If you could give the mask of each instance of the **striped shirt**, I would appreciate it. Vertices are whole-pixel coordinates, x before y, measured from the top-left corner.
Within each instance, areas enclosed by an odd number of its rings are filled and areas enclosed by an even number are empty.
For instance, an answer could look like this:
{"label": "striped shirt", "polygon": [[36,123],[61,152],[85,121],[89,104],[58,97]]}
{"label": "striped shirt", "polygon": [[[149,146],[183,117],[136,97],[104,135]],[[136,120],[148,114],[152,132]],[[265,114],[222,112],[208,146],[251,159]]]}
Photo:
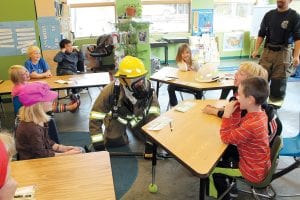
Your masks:
{"label": "striped shirt", "polygon": [[244,117],[241,117],[241,112],[239,109],[234,112],[230,118],[222,118],[222,123],[220,132],[222,141],[228,144],[232,144],[236,145],[239,153],[239,159],[240,157],[239,166],[240,170],[244,178],[249,181],[254,183],[258,183],[264,180],[271,166],[270,156],[270,152],[268,136],[268,119],[266,114],[264,111],[247,113]]}

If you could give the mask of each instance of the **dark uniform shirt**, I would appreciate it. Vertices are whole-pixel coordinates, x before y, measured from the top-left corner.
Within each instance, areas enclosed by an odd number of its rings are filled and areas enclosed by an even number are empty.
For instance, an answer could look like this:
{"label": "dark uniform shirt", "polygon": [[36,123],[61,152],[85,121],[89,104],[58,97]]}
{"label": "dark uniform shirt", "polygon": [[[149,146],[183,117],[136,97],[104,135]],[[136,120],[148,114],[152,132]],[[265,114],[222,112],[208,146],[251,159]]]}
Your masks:
{"label": "dark uniform shirt", "polygon": [[258,35],[258,36],[262,37],[266,37],[266,43],[274,45],[284,45],[291,44],[294,42],[292,41],[300,40],[300,17],[299,15],[295,10],[291,9],[288,10],[283,12],[280,12],[276,9],[274,9],[265,14],[265,15],[262,21]]}

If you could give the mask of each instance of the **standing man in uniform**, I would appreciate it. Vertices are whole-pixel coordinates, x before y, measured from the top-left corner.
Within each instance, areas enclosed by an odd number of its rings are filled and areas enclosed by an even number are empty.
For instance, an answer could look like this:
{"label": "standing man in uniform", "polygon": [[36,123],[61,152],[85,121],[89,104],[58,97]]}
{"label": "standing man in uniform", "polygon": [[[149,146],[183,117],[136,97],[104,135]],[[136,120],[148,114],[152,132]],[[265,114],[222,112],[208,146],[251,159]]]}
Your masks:
{"label": "standing man in uniform", "polygon": [[300,17],[297,12],[288,7],[292,0],[277,0],[277,8],[266,13],[262,21],[256,42],[254,52],[251,54],[254,59],[258,54],[258,50],[264,39],[265,39],[264,50],[259,62],[268,72],[268,78],[270,82],[270,89],[269,104],[273,104],[276,108],[280,108],[284,99],[286,91],[287,79],[293,70],[292,68],[296,68],[299,64],[300,46]]}

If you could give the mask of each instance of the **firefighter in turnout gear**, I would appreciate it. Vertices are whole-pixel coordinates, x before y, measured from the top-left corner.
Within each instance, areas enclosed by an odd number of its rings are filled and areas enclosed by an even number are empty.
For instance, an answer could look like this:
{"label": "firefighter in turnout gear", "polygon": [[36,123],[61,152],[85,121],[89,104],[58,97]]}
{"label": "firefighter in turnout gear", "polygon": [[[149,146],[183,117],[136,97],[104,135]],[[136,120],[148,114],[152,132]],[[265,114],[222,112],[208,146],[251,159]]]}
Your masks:
{"label": "firefighter in turnout gear", "polygon": [[89,127],[93,145],[96,150],[103,150],[104,147],[115,147],[128,144],[128,137],[126,131],[129,128],[133,134],[144,141],[146,141],[146,139],[140,128],[147,123],[160,115],[160,109],[156,94],[152,88],[150,81],[146,79],[147,70],[145,68],[143,63],[140,59],[130,56],[126,56],[120,63],[119,68],[115,76],[117,79],[106,86],[104,88],[96,100],[91,111]]}

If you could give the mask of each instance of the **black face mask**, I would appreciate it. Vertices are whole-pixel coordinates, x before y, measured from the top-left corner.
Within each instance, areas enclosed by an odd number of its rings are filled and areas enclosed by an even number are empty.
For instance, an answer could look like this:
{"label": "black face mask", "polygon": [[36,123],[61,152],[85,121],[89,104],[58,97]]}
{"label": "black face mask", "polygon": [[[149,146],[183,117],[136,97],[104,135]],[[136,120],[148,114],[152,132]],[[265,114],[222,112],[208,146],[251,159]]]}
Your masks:
{"label": "black face mask", "polygon": [[[151,91],[145,79],[146,78],[142,78],[131,84],[131,88],[133,93],[132,95],[138,100],[144,99],[149,97],[149,96],[151,92]],[[144,82],[143,84],[139,84],[137,83],[143,80]]]}

